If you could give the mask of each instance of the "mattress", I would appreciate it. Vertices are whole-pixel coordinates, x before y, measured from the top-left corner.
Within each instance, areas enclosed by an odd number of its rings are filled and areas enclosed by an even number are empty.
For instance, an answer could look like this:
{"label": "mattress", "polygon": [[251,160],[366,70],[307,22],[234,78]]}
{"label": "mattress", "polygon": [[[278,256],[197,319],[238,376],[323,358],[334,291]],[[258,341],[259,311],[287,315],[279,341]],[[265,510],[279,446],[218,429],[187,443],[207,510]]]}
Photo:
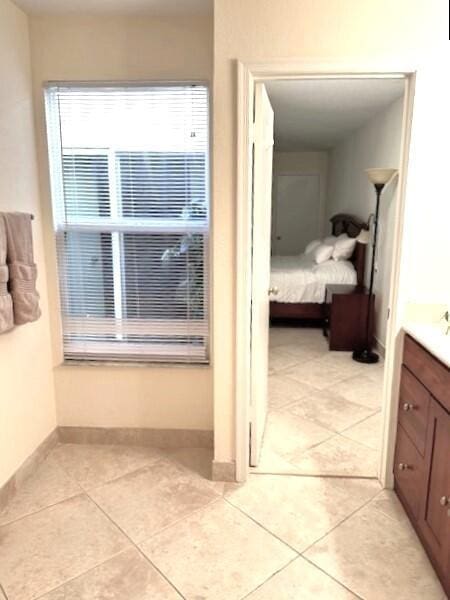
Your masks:
{"label": "mattress", "polygon": [[272,297],[272,301],[287,303],[323,303],[325,299],[325,288],[327,284],[357,284],[356,270],[350,261],[340,261],[330,260],[317,265],[311,255],[302,254],[295,256],[273,256],[271,260],[271,278],[270,287],[278,288],[278,294]]}

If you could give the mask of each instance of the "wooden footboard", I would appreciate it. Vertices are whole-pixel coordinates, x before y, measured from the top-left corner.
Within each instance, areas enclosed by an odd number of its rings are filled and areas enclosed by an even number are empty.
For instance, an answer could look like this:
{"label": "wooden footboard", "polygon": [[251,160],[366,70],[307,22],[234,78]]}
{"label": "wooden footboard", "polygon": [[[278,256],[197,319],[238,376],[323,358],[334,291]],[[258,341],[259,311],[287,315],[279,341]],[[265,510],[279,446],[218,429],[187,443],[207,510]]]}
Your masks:
{"label": "wooden footboard", "polygon": [[270,318],[273,319],[279,318],[290,319],[323,319],[325,316],[325,304],[313,303],[292,303],[270,302]]}

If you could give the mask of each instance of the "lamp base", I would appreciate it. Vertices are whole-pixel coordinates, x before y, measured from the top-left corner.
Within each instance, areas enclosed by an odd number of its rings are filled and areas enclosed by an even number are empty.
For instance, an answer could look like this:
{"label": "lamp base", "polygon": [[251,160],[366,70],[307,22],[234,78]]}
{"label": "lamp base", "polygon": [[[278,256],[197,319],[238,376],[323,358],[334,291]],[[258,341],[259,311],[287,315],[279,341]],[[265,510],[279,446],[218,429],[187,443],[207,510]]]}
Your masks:
{"label": "lamp base", "polygon": [[354,351],[352,355],[352,360],[362,363],[369,364],[373,364],[379,362],[379,355],[376,353],[368,349],[365,349],[360,351]]}

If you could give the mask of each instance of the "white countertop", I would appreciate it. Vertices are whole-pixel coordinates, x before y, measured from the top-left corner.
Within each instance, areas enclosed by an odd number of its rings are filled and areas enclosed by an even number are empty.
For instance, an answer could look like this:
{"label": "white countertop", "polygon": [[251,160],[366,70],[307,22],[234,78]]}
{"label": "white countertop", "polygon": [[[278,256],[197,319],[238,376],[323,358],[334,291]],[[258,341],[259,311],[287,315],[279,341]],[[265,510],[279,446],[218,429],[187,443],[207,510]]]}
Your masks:
{"label": "white countertop", "polygon": [[449,368],[450,368],[450,333],[445,335],[443,326],[434,324],[411,322],[403,325],[404,331],[410,335],[439,360]]}

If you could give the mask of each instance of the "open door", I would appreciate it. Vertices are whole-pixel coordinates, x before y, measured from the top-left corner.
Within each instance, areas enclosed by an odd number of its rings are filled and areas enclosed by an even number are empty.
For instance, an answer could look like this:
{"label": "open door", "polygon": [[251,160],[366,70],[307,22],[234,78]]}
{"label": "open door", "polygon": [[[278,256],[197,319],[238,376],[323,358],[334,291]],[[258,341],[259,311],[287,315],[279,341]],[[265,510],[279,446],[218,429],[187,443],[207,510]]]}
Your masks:
{"label": "open door", "polygon": [[268,409],[268,365],[270,268],[272,172],[273,146],[274,114],[264,85],[258,82],[255,86],[255,102],[253,136],[253,216],[252,239],[252,297],[251,320],[251,394],[250,417],[250,466],[258,466]]}

